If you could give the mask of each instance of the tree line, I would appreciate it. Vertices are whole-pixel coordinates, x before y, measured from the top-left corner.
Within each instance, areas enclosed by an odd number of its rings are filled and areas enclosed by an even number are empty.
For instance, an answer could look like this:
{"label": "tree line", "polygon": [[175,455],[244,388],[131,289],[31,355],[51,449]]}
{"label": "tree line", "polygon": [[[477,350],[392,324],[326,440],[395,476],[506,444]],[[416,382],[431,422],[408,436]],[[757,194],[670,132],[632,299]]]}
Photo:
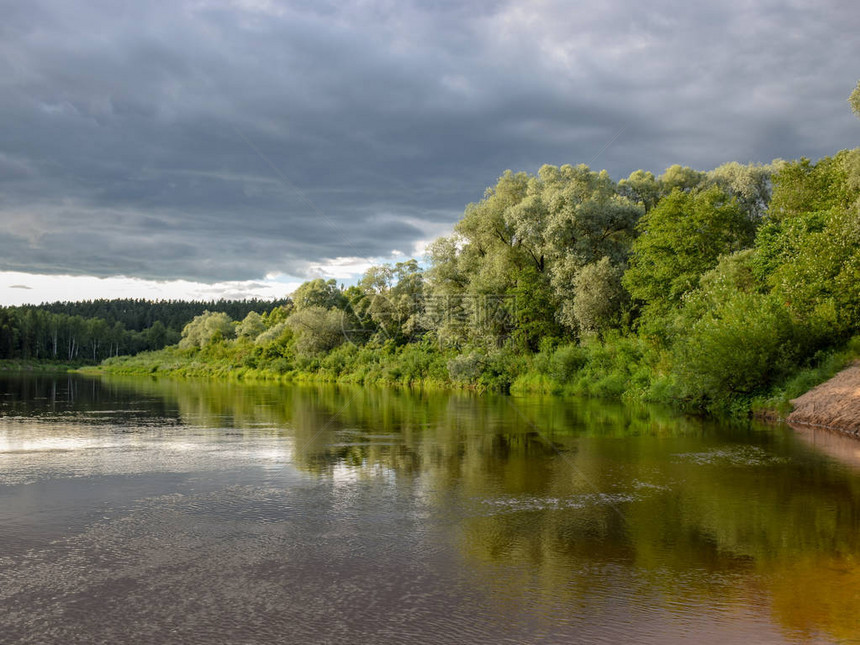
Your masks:
{"label": "tree line", "polygon": [[285,304],[288,300],[270,301],[258,300],[184,301],[149,301],[141,299],[100,299],[80,302],[61,302],[0,308],[0,359],[48,360],[70,362],[99,362],[111,356],[136,354],[142,351],[153,351],[178,342],[182,328],[197,315],[207,311],[223,311],[235,316],[244,316],[251,311],[265,312]]}
{"label": "tree line", "polygon": [[[504,390],[560,390],[644,400],[669,401],[702,408],[747,408],[756,397],[778,396],[808,385],[809,375],[844,349],[860,352],[860,194],[860,148],[813,161],[805,159],[758,164],[728,163],[706,173],[676,164],[658,176],[640,169],[617,181],[584,165],[543,166],[536,174],[505,172],[479,202],[469,205],[451,235],[434,241],[423,266],[415,260],[371,268],[354,287],[339,288],[334,281],[310,280],[293,293],[292,302],[262,317],[252,314],[234,321],[222,313],[201,315],[184,328],[174,358],[194,362],[196,371],[250,371],[366,382],[452,382]],[[849,100],[860,117],[860,83]],[[155,367],[164,357],[148,358]]]}
{"label": "tree line", "polygon": [[[288,302],[262,315],[253,311],[236,320],[224,312],[203,312],[185,326],[170,360],[196,369],[318,376],[360,382],[444,382],[507,390],[564,390],[648,400],[680,402],[695,407],[729,407],[770,391],[847,343],[860,328],[860,148],[818,160],[776,161],[767,165],[729,163],[706,173],[674,165],[659,176],[640,170],[619,181],[585,166],[545,166],[535,174],[505,172],[479,203],[469,205],[453,233],[432,243],[425,266],[415,260],[370,268],[355,285],[344,288],[331,279],[304,282]],[[148,369],[165,357],[142,358]]]}
{"label": "tree line", "polygon": [[241,319],[251,311],[263,312],[287,303],[288,298],[277,300],[248,299],[244,300],[216,300],[202,301],[127,299],[100,299],[77,301],[65,301],[24,306],[17,308],[24,310],[36,309],[51,313],[101,319],[111,326],[118,322],[128,330],[143,331],[159,320],[167,329],[179,332],[195,316],[207,311],[223,312],[235,319]]}

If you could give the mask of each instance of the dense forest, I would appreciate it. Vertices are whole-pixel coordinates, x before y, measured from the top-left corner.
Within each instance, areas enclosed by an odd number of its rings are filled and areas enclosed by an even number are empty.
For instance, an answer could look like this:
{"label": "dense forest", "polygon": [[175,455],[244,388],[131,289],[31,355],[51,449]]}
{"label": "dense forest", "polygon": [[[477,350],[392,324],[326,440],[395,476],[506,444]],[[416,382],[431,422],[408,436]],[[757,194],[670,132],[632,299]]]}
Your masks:
{"label": "dense forest", "polygon": [[120,322],[127,330],[143,331],[159,321],[169,330],[179,332],[192,319],[205,311],[223,312],[235,319],[241,319],[252,311],[262,313],[288,303],[290,299],[286,298],[281,300],[263,300],[259,299],[194,301],[172,300],[153,301],[141,299],[102,299],[68,302],[47,303],[36,306],[23,306],[18,308],[25,310],[36,309],[55,314],[102,319],[110,325]]}
{"label": "dense forest", "polygon": [[141,351],[156,350],[178,342],[182,328],[195,317],[207,311],[224,313],[240,319],[251,312],[265,313],[290,301],[236,300],[204,301],[150,301],[138,299],[100,299],[80,302],[61,302],[0,308],[0,359],[49,360],[63,362],[98,362],[110,356],[136,354]]}

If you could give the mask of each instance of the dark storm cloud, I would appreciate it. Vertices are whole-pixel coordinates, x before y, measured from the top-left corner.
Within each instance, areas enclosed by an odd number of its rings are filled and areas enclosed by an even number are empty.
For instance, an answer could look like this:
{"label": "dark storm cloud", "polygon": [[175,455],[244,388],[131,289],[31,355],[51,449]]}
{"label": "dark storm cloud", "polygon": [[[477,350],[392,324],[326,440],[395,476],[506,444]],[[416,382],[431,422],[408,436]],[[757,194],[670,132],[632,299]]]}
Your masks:
{"label": "dark storm cloud", "polygon": [[729,160],[768,161],[775,157],[819,156],[857,145],[860,128],[844,101],[860,75],[860,14],[852,2],[644,3],[618,0],[600,5],[563,2],[306,2],[177,0],[141,3],[36,1],[6,7],[0,29],[0,270],[210,280],[253,279],[274,271],[303,275],[311,264],[333,258],[384,256],[441,232],[507,168],[535,171],[541,163],[590,163],[619,177],[639,167],[658,172],[674,162],[707,169]]}

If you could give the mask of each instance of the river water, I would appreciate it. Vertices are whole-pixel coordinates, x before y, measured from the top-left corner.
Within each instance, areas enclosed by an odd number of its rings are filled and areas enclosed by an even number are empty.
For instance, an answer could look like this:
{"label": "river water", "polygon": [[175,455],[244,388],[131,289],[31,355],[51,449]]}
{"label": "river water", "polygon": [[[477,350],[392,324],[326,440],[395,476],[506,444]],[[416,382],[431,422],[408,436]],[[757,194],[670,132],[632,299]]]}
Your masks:
{"label": "river water", "polygon": [[857,642],[860,635],[860,444],[840,444],[825,434],[758,425],[734,426],[682,417],[664,410],[587,401],[335,387],[249,385],[170,380],[0,375],[0,643],[589,643]]}

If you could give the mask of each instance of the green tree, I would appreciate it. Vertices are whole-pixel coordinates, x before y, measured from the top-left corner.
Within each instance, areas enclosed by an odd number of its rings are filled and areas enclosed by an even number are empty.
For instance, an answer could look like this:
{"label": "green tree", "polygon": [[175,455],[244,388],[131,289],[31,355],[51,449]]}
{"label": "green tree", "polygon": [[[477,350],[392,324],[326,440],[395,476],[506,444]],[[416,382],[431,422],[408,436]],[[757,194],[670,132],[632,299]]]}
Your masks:
{"label": "green tree", "polygon": [[754,225],[734,200],[716,186],[706,190],[686,193],[677,188],[656,207],[642,218],[638,225],[640,235],[634,242],[629,267],[621,281],[634,298],[646,304],[652,313],[661,313],[678,304],[684,294],[696,288],[703,273],[716,265],[720,256],[748,247],[753,241]]}
{"label": "green tree", "polygon": [[180,348],[203,347],[211,343],[232,338],[235,334],[235,328],[233,322],[227,314],[222,312],[206,312],[197,316],[183,328],[181,339],[179,343]]}
{"label": "green tree", "polygon": [[629,175],[627,179],[623,179],[618,182],[619,193],[629,199],[633,202],[641,205],[646,212],[650,210],[660,201],[662,189],[661,185],[650,171],[636,170]]}
{"label": "green tree", "polygon": [[787,310],[777,298],[755,292],[733,292],[696,320],[675,345],[676,365],[685,396],[702,405],[726,406],[736,396],[747,396],[763,391],[788,373],[796,364],[801,352],[796,328]]}
{"label": "green tree", "polygon": [[163,323],[159,320],[156,320],[145,332],[148,349],[155,350],[162,348],[167,344],[167,330]]}
{"label": "green tree", "polygon": [[[644,173],[634,174],[623,190],[604,172],[593,172],[586,165],[557,167],[545,165],[536,176],[506,172],[480,203],[470,205],[452,237],[437,241],[431,248],[432,268],[428,275],[434,296],[456,296],[440,302],[444,306],[436,332],[457,337],[451,321],[474,320],[464,338],[485,345],[499,345],[512,337],[520,348],[536,350],[542,338],[560,336],[578,328],[574,310],[576,276],[582,268],[607,256],[616,264],[622,263],[629,252],[636,222],[645,210],[644,202],[654,203],[656,186],[653,176]],[[513,326],[505,317],[478,316],[480,304],[497,295],[514,299],[503,306],[505,311],[516,313]]]}
{"label": "green tree", "polygon": [[644,206],[619,193],[618,188],[605,171],[598,173],[592,171],[585,165],[560,167],[544,166],[539,173],[542,188],[542,198],[548,209],[545,234],[545,253],[550,259],[550,281],[558,307],[557,318],[570,329],[576,329],[577,323],[574,307],[576,296],[576,276],[583,267],[604,257],[617,264],[623,262],[629,253],[636,224],[644,212]]}
{"label": "green tree", "polygon": [[411,338],[416,339],[424,331],[423,308],[424,284],[423,271],[415,259],[390,265],[375,266],[368,270],[359,282],[360,298],[352,297],[350,300],[357,318],[361,321],[370,320],[385,338],[401,343]]}
{"label": "green tree", "polygon": [[325,280],[320,277],[306,282],[299,286],[292,295],[292,299],[296,311],[312,307],[320,307],[327,309],[334,307],[342,309],[346,304],[346,300],[334,279]]}
{"label": "green tree", "polygon": [[766,165],[758,164],[750,164],[744,165],[737,162],[726,163],[707,173],[707,177],[710,183],[717,186],[727,194],[735,197],[741,209],[745,211],[750,219],[756,221],[763,217],[771,199],[771,178],[774,172],[786,162],[776,160],[770,164]]}
{"label": "green tree", "polygon": [[289,317],[287,324],[293,332],[296,338],[295,345],[297,352],[304,356],[316,356],[327,352],[341,344],[346,340],[344,333],[344,312],[335,308],[327,309],[317,306],[310,306],[298,310]]}
{"label": "green tree", "polygon": [[238,337],[243,338],[254,339],[266,329],[265,322],[260,314],[252,311],[248,313],[246,317],[238,324],[236,331]]}
{"label": "green tree", "polygon": [[628,297],[621,283],[623,272],[622,268],[612,264],[609,258],[605,256],[600,260],[587,265],[579,272],[575,280],[575,293],[573,305],[573,314],[581,330],[587,332],[602,332],[619,325],[621,316]]}
{"label": "green tree", "polygon": [[255,344],[262,346],[277,342],[280,345],[285,346],[293,339],[293,333],[286,320],[275,324],[259,334],[254,340]]}
{"label": "green tree", "polygon": [[[542,245],[546,211],[540,199],[539,186],[526,174],[507,171],[494,187],[487,189],[483,201],[468,206],[462,219],[455,227],[454,235],[436,241],[430,248],[431,268],[428,275],[429,288],[425,289],[430,304],[420,323],[448,342],[461,343],[468,342],[484,346],[494,346],[504,343],[515,330],[508,316],[512,312],[506,299],[517,299],[528,287],[529,302],[518,303],[530,308],[530,324],[519,329],[518,339],[525,344],[531,344],[530,334],[538,330],[532,323],[537,319],[553,321],[554,311]],[[545,305],[545,309],[538,312],[533,309]]]}
{"label": "green tree", "polygon": [[688,167],[675,164],[666,169],[658,179],[661,189],[662,195],[669,195],[672,191],[677,190],[687,193],[704,186],[707,181],[707,174]]}
{"label": "green tree", "polygon": [[805,159],[786,164],[774,178],[775,187],[771,207],[756,239],[756,254],[753,267],[758,278],[765,283],[792,313],[797,321],[808,326],[807,333],[828,344],[860,328],[860,291],[858,277],[860,270],[860,148],[823,158],[814,164]]}

